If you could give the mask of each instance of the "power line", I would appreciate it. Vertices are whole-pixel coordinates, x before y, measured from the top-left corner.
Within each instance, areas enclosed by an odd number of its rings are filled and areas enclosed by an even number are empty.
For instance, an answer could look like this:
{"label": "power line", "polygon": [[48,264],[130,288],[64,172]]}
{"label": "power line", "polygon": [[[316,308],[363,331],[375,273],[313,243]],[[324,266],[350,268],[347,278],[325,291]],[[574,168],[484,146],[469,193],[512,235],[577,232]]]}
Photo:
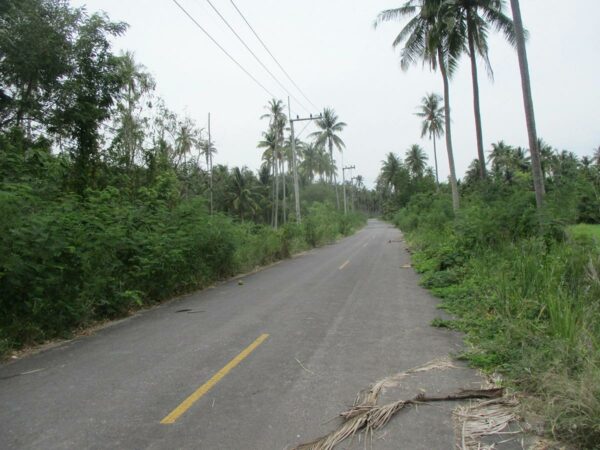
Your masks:
{"label": "power line", "polygon": [[227,56],[247,75],[260,87],[272,97],[274,98],[277,97],[273,94],[261,83],[249,72],[230,54],[203,28],[185,8],[176,0],[172,0],[184,13],[215,45]]}
{"label": "power line", "polygon": [[277,83],[280,87],[298,103],[305,111],[309,112],[307,108],[292,94],[286,88],[279,80],[268,68],[254,52],[245,42],[219,11],[213,4],[210,0],[206,0],[211,7],[231,31],[250,53],[254,58]]}
{"label": "power line", "polygon": [[288,73],[279,62],[260,37],[236,5],[233,0],[230,1],[236,10],[261,44],[275,62],[290,81],[296,88],[305,99],[317,110],[319,109],[304,93],[291,77]]}
{"label": "power line", "polygon": [[312,122],[307,122],[300,132],[297,137],[299,139],[302,134],[303,134],[306,129],[310,124]]}

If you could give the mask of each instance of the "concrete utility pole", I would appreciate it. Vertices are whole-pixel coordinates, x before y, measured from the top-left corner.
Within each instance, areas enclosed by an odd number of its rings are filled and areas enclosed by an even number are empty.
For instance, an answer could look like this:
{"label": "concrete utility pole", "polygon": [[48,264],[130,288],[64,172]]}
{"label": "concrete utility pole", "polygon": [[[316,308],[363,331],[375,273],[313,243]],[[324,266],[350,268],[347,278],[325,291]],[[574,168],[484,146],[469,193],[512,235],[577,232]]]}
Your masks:
{"label": "concrete utility pole", "polygon": [[344,210],[344,214],[347,214],[347,203],[346,194],[345,175],[345,171],[355,169],[355,168],[354,164],[353,166],[346,166],[342,168],[343,176],[343,190]]}
{"label": "concrete utility pole", "polygon": [[210,202],[210,215],[213,216],[213,172],[212,168],[213,164],[212,159],[212,155],[211,132],[211,116],[209,111],[208,116],[208,144],[207,149],[208,153],[209,167],[207,168],[209,171],[209,180]]}
{"label": "concrete utility pole", "polygon": [[297,116],[295,119],[292,118],[291,111],[290,99],[288,95],[288,114],[290,125],[290,130],[291,134],[290,136],[292,155],[293,174],[294,182],[295,210],[297,223],[301,223],[300,199],[299,190],[299,184],[297,166],[297,161],[295,141],[294,128],[294,122],[304,121],[317,119],[322,117],[321,115],[313,117],[312,114],[309,117],[301,118]]}

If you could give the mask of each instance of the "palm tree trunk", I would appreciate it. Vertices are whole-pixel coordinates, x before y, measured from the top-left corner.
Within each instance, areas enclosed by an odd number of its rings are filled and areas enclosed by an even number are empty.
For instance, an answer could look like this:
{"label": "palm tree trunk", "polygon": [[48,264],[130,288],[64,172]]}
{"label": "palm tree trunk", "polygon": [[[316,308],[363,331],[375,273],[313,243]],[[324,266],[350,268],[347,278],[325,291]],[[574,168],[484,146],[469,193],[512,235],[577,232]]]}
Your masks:
{"label": "palm tree trunk", "polygon": [[536,204],[539,211],[542,208],[545,191],[538,146],[536,127],[529,72],[525,43],[524,33],[519,4],[519,0],[511,0],[511,6],[515,28],[515,33],[522,85],[524,106],[527,126],[533,178],[536,200]]}
{"label": "palm tree trunk", "polygon": [[339,193],[338,192],[337,179],[335,171],[335,166],[333,158],[333,149],[331,140],[329,140],[329,149],[332,166],[332,172],[334,183],[335,188],[336,200],[337,209],[339,210],[340,208]]}
{"label": "palm tree trunk", "polygon": [[279,210],[278,212],[279,200],[279,184],[278,167],[278,163],[276,160],[274,165],[275,169],[275,201],[274,206],[274,228],[277,229],[278,227],[278,218]]}
{"label": "palm tree trunk", "polygon": [[444,90],[445,129],[445,135],[450,173],[450,182],[451,186],[453,207],[454,211],[458,211],[460,202],[457,183],[454,161],[452,144],[451,131],[450,109],[449,88],[449,83],[441,46],[437,48],[438,55],[438,60],[443,80]]}
{"label": "palm tree trunk", "polygon": [[[486,179],[486,173],[485,156],[484,152],[482,130],[479,93],[478,81],[477,66],[474,42],[473,34],[471,29],[468,30],[468,41],[471,64],[471,70],[473,93],[473,98],[475,122],[476,129],[477,147],[479,162],[479,171],[481,179]],[[470,15],[469,10],[466,14]]]}
{"label": "palm tree trunk", "polygon": [[281,164],[281,170],[283,197],[282,211],[283,215],[283,224],[287,223],[286,203],[286,180],[285,167],[285,163],[282,159]]}
{"label": "palm tree trunk", "polygon": [[436,138],[435,134],[433,134],[433,138],[434,156],[435,168],[436,184],[438,191],[439,189],[439,183],[438,166],[437,155],[436,142]]}
{"label": "palm tree trunk", "polygon": [[271,159],[272,184],[272,201],[271,222],[271,226],[274,227],[275,225],[275,198],[276,200],[275,193],[275,186],[276,176],[274,160],[274,156],[272,156]]}

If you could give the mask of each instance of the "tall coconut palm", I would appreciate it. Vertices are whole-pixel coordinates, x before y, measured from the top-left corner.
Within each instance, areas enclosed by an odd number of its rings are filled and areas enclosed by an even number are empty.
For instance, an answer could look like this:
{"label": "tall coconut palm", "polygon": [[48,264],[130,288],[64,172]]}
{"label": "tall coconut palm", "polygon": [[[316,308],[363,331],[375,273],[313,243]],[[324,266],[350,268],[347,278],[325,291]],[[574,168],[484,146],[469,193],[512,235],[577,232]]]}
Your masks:
{"label": "tall coconut palm", "polygon": [[273,126],[277,136],[277,148],[276,155],[278,167],[278,171],[281,177],[282,191],[282,215],[284,225],[287,221],[287,211],[286,176],[286,162],[284,136],[284,131],[287,121],[287,117],[284,115],[277,118]]}
{"label": "tall coconut palm", "polygon": [[457,67],[457,59],[464,49],[464,42],[461,34],[452,25],[452,21],[441,16],[443,0],[408,0],[404,5],[398,8],[382,11],[377,17],[374,24],[375,28],[384,22],[400,20],[409,17],[408,21],[392,43],[394,49],[403,43],[400,60],[402,69],[406,70],[412,65],[420,61],[428,65],[434,70],[439,67],[444,87],[444,111],[446,144],[448,156],[453,205],[454,210],[458,210],[460,202],[452,147],[449,78]]}
{"label": "tall coconut palm", "polygon": [[200,132],[191,118],[187,117],[177,123],[177,134],[175,140],[175,153],[174,155],[177,159],[177,165],[181,164],[181,160],[187,161],[187,155],[191,153],[193,149],[199,145],[200,139],[199,140]]}
{"label": "tall coconut palm", "polygon": [[599,166],[600,166],[600,146],[598,146],[597,149],[594,150],[592,158],[595,164]]}
{"label": "tall coconut palm", "polygon": [[265,107],[268,112],[260,117],[269,119],[269,125],[271,136],[269,137],[273,140],[274,148],[271,153],[272,160],[271,165],[273,172],[273,201],[272,224],[276,229],[278,225],[279,186],[279,179],[278,175],[280,163],[280,149],[283,143],[283,133],[286,121],[286,116],[284,112],[285,105],[282,101],[272,98]]}
{"label": "tall coconut palm", "polygon": [[239,167],[235,167],[232,171],[231,182],[229,193],[230,195],[230,203],[233,210],[240,218],[243,223],[245,216],[249,213],[254,216],[258,208],[258,203],[259,195],[257,186],[253,184],[253,177],[251,172],[249,172],[247,168],[240,169]]}
{"label": "tall coconut palm", "polygon": [[412,176],[417,178],[421,178],[426,168],[426,162],[428,158],[423,149],[417,144],[413,144],[405,153],[405,163]]}
{"label": "tall coconut palm", "polygon": [[396,180],[399,173],[402,167],[402,163],[400,159],[393,152],[389,152],[386,157],[386,158],[382,163],[382,167],[380,176],[382,182],[385,189],[391,189],[392,193],[396,188]]}
{"label": "tall coconut palm", "polygon": [[210,142],[206,139],[204,139],[199,143],[200,155],[205,157],[206,170],[210,172],[210,167],[212,160],[213,155],[217,154],[217,150],[215,146],[213,141]]}
{"label": "tall coconut palm", "polygon": [[444,132],[444,115],[443,106],[441,105],[442,99],[440,96],[434,93],[430,93],[423,97],[420,106],[420,111],[415,114],[423,119],[422,124],[421,138],[428,134],[430,139],[433,140],[434,156],[436,184],[439,188],[438,162],[437,158],[436,139],[442,136]]}
{"label": "tall coconut palm", "polygon": [[155,88],[155,82],[144,66],[136,63],[133,52],[126,52],[119,60],[119,67],[122,77],[125,81],[124,87],[121,94],[122,100],[117,106],[117,110],[119,113],[120,126],[117,132],[117,136],[120,140],[124,151],[124,157],[127,169],[130,169],[134,164],[138,151],[141,147],[144,136],[143,126],[145,125],[144,119],[140,118],[136,111],[139,107],[141,98]]}
{"label": "tall coconut palm", "polygon": [[268,132],[263,132],[263,140],[258,143],[258,148],[262,148],[265,149],[263,153],[263,159],[271,168],[273,176],[273,198],[271,223],[274,228],[278,228],[278,206],[279,188],[278,165],[277,153],[279,148],[278,141],[278,135],[276,131],[270,128]]}
{"label": "tall coconut palm", "polygon": [[536,205],[539,211],[542,208],[545,192],[543,175],[541,165],[541,160],[538,149],[537,135],[529,72],[525,43],[525,34],[519,4],[519,0],[510,0],[515,30],[515,34],[522,85],[523,97],[526,120],[528,131],[528,137],[530,149],[532,171],[536,200]]}
{"label": "tall coconut palm", "polygon": [[[310,136],[314,138],[317,145],[328,145],[329,155],[333,164],[335,163],[333,156],[333,149],[334,145],[341,153],[345,147],[345,145],[339,135],[347,125],[345,122],[340,122],[338,116],[332,108],[325,108],[321,118],[316,120],[316,124],[320,131],[313,132]],[[332,171],[334,186],[335,184],[336,201],[338,210],[340,207],[339,196],[337,183],[336,172]]]}
{"label": "tall coconut palm", "polygon": [[515,41],[515,35],[513,21],[504,13],[505,5],[505,0],[452,0],[445,3],[448,7],[447,13],[454,19],[454,27],[458,33],[463,33],[467,42],[468,54],[470,59],[473,95],[473,101],[480,177],[485,179],[486,171],[480,105],[477,66],[477,54],[482,58],[491,77],[493,73],[489,62],[487,38],[491,27],[503,33],[508,42],[514,45]]}
{"label": "tall coconut palm", "polygon": [[330,156],[328,152],[321,146],[315,144],[317,152],[316,162],[316,172],[319,176],[320,181],[322,182],[331,178],[333,174],[337,169]]}
{"label": "tall coconut palm", "polygon": [[301,173],[309,183],[312,183],[316,174],[318,173],[318,167],[319,163],[318,160],[319,156],[318,147],[313,143],[304,145],[302,152],[302,160],[299,166],[299,169]]}

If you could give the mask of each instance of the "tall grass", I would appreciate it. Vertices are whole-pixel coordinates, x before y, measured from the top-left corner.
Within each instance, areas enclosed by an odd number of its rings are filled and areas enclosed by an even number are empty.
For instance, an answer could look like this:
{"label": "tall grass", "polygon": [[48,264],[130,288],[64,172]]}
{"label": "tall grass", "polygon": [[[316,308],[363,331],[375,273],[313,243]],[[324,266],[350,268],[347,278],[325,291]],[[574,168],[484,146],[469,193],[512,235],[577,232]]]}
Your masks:
{"label": "tall grass", "polygon": [[563,232],[558,224],[547,222],[538,224],[531,199],[514,197],[492,199],[470,198],[455,218],[446,208],[451,203],[448,197],[433,194],[428,202],[418,198],[394,216],[394,222],[406,232],[415,250],[414,264],[423,274],[422,283],[443,299],[442,307],[453,313],[457,319],[453,326],[466,332],[470,349],[465,355],[473,365],[491,371],[499,371],[505,375],[507,382],[533,395],[529,406],[546,418],[547,431],[557,437],[574,443],[583,448],[596,448],[600,440],[600,278],[600,248],[593,238]]}

